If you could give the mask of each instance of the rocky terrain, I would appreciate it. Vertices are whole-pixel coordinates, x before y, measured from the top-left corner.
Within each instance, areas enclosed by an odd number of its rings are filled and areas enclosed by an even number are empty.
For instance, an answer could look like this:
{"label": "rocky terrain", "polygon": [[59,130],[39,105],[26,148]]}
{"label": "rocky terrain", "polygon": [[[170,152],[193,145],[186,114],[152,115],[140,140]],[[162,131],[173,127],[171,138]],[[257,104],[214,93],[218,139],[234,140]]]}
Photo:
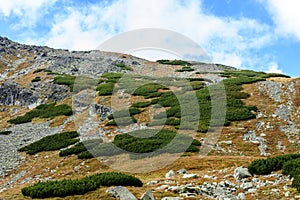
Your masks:
{"label": "rocky terrain", "polygon": [[[115,135],[131,131],[147,129],[149,118],[143,114],[138,115],[138,122],[126,127],[105,126],[107,119],[116,109],[111,103],[113,99],[108,96],[99,96],[93,93],[78,92],[67,84],[57,81],[59,76],[70,78],[75,77],[99,78],[104,74],[110,72],[132,74],[142,74],[149,77],[188,78],[201,78],[205,86],[217,84],[228,78],[222,72],[239,70],[231,67],[220,65],[194,62],[190,71],[178,72],[182,67],[177,65],[164,65],[157,62],[152,62],[129,55],[96,51],[86,51],[78,52],[46,47],[25,45],[14,42],[6,38],[0,37],[0,191],[0,199],[29,199],[21,194],[21,188],[42,181],[80,178],[87,175],[102,172],[113,171],[103,158],[101,162],[96,159],[79,159],[74,154],[63,158],[58,155],[59,151],[45,151],[31,156],[17,150],[48,136],[67,131],[78,131],[80,141],[96,138],[100,138],[103,143],[112,141]],[[243,92],[248,93],[249,97],[242,100],[247,105],[257,106],[257,110],[251,112],[256,116],[252,119],[232,122],[229,126],[224,126],[215,144],[208,144],[212,148],[207,156],[201,157],[196,153],[187,153],[180,157],[174,162],[161,169],[150,172],[134,174],[145,184],[142,188],[126,187],[102,187],[97,190],[78,197],[66,197],[66,199],[144,199],[162,199],[166,200],[187,199],[300,199],[300,194],[291,186],[293,178],[278,171],[268,175],[258,176],[250,173],[247,168],[252,160],[291,153],[299,153],[300,149],[299,134],[300,79],[295,79],[283,77],[271,77],[264,80],[249,84],[243,84]],[[21,116],[40,105],[49,103],[66,104],[73,107],[73,116],[58,116],[46,118],[33,118],[30,122],[18,124],[8,123],[11,119]],[[204,144],[209,134],[196,132],[192,137]],[[131,98],[123,91],[118,94],[119,106],[123,105],[122,100]],[[136,96],[131,100],[131,104],[146,99],[140,96]],[[87,109],[88,117],[83,114]],[[141,161],[141,165],[146,164]]]}

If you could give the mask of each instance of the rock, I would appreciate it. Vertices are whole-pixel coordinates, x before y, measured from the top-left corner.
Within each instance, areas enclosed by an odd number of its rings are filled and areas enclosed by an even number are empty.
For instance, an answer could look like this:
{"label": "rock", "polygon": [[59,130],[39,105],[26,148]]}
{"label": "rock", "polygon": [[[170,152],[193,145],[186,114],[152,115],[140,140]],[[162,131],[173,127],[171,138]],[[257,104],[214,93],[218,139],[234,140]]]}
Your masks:
{"label": "rock", "polygon": [[113,197],[118,198],[121,200],[137,200],[137,198],[125,187],[121,186],[117,186],[112,188],[111,188],[106,191],[108,193]]}
{"label": "rock", "polygon": [[173,170],[170,170],[167,174],[166,172],[165,178],[170,178],[175,176],[176,175]]}
{"label": "rock", "polygon": [[180,197],[165,197],[163,198],[161,199],[163,200],[180,200]]}
{"label": "rock", "polygon": [[170,187],[168,186],[170,185],[162,185],[158,187],[157,186],[156,190],[164,190]]}
{"label": "rock", "polygon": [[248,168],[240,167],[239,167],[235,169],[234,172],[234,176],[235,180],[238,180],[236,181],[243,179],[243,178],[247,178],[252,176],[249,171]]}
{"label": "rock", "polygon": [[155,200],[153,193],[149,190],[147,191],[142,195],[141,200]]}
{"label": "rock", "polygon": [[198,174],[184,174],[183,177],[185,179],[194,178],[198,178],[199,177]]}
{"label": "rock", "polygon": [[257,191],[258,190],[254,188],[250,188],[248,191],[248,193],[256,193]]}
{"label": "rock", "polygon": [[146,184],[148,185],[154,185],[158,183],[158,181],[151,181]]}
{"label": "rock", "polygon": [[188,173],[187,172],[187,170],[183,168],[179,170],[178,169],[177,174],[179,174],[180,175]]}
{"label": "rock", "polygon": [[253,188],[253,184],[248,182],[244,183],[243,182],[240,186],[241,189],[246,190],[250,190],[248,189]]}
{"label": "rock", "polygon": [[237,196],[237,197],[239,200],[243,200],[246,199],[245,193],[239,193]]}

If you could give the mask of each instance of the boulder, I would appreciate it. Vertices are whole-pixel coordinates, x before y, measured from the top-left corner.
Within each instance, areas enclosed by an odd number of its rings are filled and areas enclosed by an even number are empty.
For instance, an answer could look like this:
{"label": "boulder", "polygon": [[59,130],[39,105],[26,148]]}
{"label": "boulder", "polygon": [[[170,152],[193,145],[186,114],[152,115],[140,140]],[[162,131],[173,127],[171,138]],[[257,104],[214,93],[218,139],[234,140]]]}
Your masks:
{"label": "boulder", "polygon": [[200,177],[196,174],[184,174],[183,177],[185,179],[192,178],[196,178]]}
{"label": "boulder", "polygon": [[183,174],[187,174],[187,170],[183,168],[179,170],[178,169],[177,174],[182,175]]}
{"label": "boulder", "polygon": [[243,167],[239,167],[235,169],[234,172],[234,176],[235,180],[239,180],[245,178],[251,177],[252,176],[249,171],[248,168]]}
{"label": "boulder", "polygon": [[165,177],[168,178],[174,177],[176,175],[173,170],[171,170],[167,173],[166,173]]}
{"label": "boulder", "polygon": [[118,198],[121,200],[137,200],[137,199],[126,187],[120,186],[115,187],[111,188],[106,191],[108,193],[113,197]]}
{"label": "boulder", "polygon": [[155,200],[154,196],[150,190],[147,191],[142,195],[141,200]]}

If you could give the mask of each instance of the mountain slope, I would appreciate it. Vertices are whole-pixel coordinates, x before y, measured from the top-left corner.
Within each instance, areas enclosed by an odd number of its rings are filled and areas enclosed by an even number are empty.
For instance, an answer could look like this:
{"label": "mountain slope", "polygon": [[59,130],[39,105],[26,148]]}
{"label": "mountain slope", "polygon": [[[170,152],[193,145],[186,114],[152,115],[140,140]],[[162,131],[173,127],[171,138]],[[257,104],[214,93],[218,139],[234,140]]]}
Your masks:
{"label": "mountain slope", "polygon": [[[188,199],[217,198],[242,198],[243,193],[247,199],[258,198],[290,198],[298,195],[295,189],[290,187],[292,180],[279,172],[269,175],[252,177],[242,180],[236,180],[234,170],[240,166],[247,167],[253,160],[278,155],[299,153],[299,99],[300,79],[292,79],[283,75],[263,73],[236,69],[225,65],[190,62],[153,62],[127,55],[97,51],[71,52],[64,50],[18,44],[0,36],[0,157],[2,165],[0,169],[0,199],[25,199],[20,190],[39,181],[81,178],[93,174],[121,170],[137,176],[144,184],[142,188],[128,187],[135,196],[139,197],[147,190],[153,190],[154,196],[159,199],[168,196],[180,196]],[[49,150],[52,143],[48,142],[45,148],[32,155],[17,151],[43,138],[67,131],[78,131],[78,138],[64,147]],[[86,148],[91,144],[82,145],[79,152],[64,156],[58,156],[62,149],[76,147],[77,139],[81,141],[99,139],[100,149]],[[66,199],[113,199],[106,191],[106,186],[78,197],[66,197]],[[120,136],[121,133],[140,134],[150,134],[153,129],[163,129],[163,139],[153,136],[151,141]],[[107,144],[116,144],[126,150],[138,153],[148,153],[146,157],[136,157],[112,151]],[[151,154],[173,139],[172,130],[183,135],[180,139],[170,151],[161,151]],[[216,120],[214,129],[209,129],[210,116],[221,116],[223,101],[227,103],[224,119]],[[165,174],[170,170],[176,171],[185,168],[192,177],[186,178],[179,174],[166,178]],[[194,141],[202,146],[194,145],[187,152],[183,153],[189,146],[180,148],[183,140]],[[215,115],[211,114],[214,100],[220,108]],[[193,99],[199,106],[200,116],[195,115],[196,108]],[[99,155],[101,162],[91,156],[90,152]],[[207,156],[204,152],[206,148],[211,149]],[[222,96],[223,86],[227,96]],[[199,148],[201,153],[204,157],[199,156]],[[68,112],[69,107],[74,113]],[[115,94],[113,88],[118,90]],[[180,151],[183,155],[177,155]]]}

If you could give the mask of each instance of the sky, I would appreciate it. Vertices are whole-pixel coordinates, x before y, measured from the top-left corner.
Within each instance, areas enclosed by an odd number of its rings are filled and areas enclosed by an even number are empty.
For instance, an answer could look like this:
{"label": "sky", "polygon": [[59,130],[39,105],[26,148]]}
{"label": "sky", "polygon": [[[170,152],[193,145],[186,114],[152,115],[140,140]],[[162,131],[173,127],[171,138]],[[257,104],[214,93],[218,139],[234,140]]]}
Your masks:
{"label": "sky", "polygon": [[[170,30],[183,35],[197,43],[210,58],[212,62],[228,65],[243,69],[287,74],[293,77],[299,77],[300,53],[300,1],[294,0],[172,0],[37,0],[1,0],[0,9],[0,35],[21,43],[37,45],[45,45],[50,47],[74,50],[91,50],[95,49],[104,42],[122,33],[146,28]],[[145,57],[152,60],[164,58],[171,58],[172,56],[165,52],[159,55],[149,51],[136,52],[136,55]]]}

